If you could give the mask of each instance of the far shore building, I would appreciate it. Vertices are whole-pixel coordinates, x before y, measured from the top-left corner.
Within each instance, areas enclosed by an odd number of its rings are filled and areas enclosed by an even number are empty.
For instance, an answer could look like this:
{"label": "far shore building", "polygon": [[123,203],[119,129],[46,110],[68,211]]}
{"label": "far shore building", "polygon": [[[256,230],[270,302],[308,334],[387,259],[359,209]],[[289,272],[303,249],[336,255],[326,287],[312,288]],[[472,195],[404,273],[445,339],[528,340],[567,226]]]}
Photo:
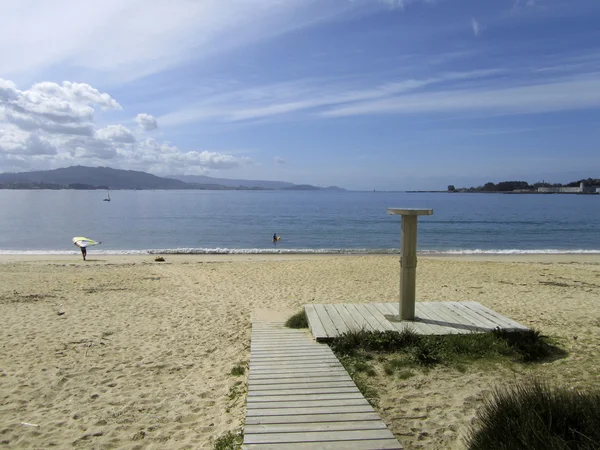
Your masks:
{"label": "far shore building", "polygon": [[537,191],[539,193],[560,193],[583,194],[595,194],[600,193],[600,188],[589,186],[585,186],[585,183],[581,182],[579,187],[539,187]]}

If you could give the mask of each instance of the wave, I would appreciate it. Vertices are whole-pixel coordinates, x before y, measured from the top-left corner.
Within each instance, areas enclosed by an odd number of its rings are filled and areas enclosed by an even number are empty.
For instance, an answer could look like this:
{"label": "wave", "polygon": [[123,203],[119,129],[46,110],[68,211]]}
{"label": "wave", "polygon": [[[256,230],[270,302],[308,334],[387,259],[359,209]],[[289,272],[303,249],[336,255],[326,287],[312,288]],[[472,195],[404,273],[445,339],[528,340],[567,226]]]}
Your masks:
{"label": "wave", "polygon": [[[146,255],[169,254],[211,255],[226,254],[330,254],[400,254],[400,248],[379,248],[375,249],[359,248],[323,248],[319,249],[303,248],[281,248],[277,249],[251,248],[246,249],[230,248],[218,248],[189,248],[125,250],[91,250],[90,254],[105,255]],[[453,255],[518,255],[555,254],[600,254],[600,249],[442,249],[430,249],[417,251],[420,256]],[[0,255],[79,255],[80,251],[52,250],[0,250]]]}

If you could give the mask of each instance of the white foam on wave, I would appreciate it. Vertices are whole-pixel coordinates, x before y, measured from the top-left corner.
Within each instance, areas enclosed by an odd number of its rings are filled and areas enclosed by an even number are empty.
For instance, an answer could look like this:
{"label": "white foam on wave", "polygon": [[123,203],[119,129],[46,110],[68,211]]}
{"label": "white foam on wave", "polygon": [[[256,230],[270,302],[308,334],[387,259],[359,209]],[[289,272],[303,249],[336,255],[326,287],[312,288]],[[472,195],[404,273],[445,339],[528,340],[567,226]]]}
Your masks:
{"label": "white foam on wave", "polygon": [[426,250],[418,252],[423,255],[441,255],[513,255],[546,254],[600,254],[600,250],[592,249],[526,249],[491,249],[487,250],[481,249],[454,249],[450,250],[444,250],[440,251],[436,250]]}
{"label": "white foam on wave", "polygon": [[[147,249],[135,250],[131,249],[111,250],[91,250],[89,254],[108,255],[137,255],[160,254],[197,254],[201,255],[226,254],[398,254],[401,250],[397,248],[368,249],[364,248],[324,248],[320,249],[300,248],[251,248],[245,249],[216,247],[214,248],[185,248],[163,249]],[[429,249],[417,252],[422,256],[433,255],[524,255],[547,254],[600,254],[600,249],[491,249],[487,250],[481,249],[457,249],[433,250]],[[78,250],[0,250],[0,255],[80,255]]]}

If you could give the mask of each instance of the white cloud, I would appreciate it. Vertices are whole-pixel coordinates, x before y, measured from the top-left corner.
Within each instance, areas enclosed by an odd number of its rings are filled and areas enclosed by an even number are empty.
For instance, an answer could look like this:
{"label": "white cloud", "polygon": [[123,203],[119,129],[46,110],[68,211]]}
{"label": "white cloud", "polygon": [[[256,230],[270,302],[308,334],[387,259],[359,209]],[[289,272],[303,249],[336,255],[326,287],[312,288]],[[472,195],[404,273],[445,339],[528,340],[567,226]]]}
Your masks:
{"label": "white cloud", "polygon": [[19,0],[4,0],[0,19],[0,50],[4,75],[17,76],[24,74],[34,76],[46,68],[58,63],[84,71],[90,71],[114,82],[136,79],[168,68],[191,59],[199,60],[291,31],[340,16],[367,3],[336,0],[325,2],[318,0],[176,0],[169,2],[161,0],[105,0],[101,2],[82,2],[78,0],[56,0],[32,4]]}
{"label": "white cloud", "polygon": [[391,9],[404,9],[405,7],[405,1],[403,0],[380,0],[385,4]]}
{"label": "white cloud", "polygon": [[[94,122],[94,112],[98,109],[121,109],[119,103],[108,94],[100,92],[87,84],[64,82],[60,85],[48,82],[38,83],[23,92],[11,81],[0,79],[0,161],[4,170],[29,170],[62,167],[75,164],[90,165],[110,165],[117,168],[142,170],[164,175],[177,174],[199,174],[214,170],[224,170],[252,163],[252,159],[213,151],[181,151],[175,146],[149,138],[139,142],[131,130],[121,124],[111,124],[99,129]],[[148,114],[138,114],[136,122],[145,129],[152,129],[156,124],[156,119]]]}
{"label": "white cloud", "polygon": [[475,79],[499,73],[499,70],[482,70],[462,73],[455,72],[443,74],[433,78],[400,80],[383,83],[372,87],[360,88],[345,85],[337,80],[324,82],[304,81],[281,83],[218,94],[190,107],[163,116],[159,119],[164,127],[194,122],[213,120],[223,122],[232,122],[254,120],[287,115],[294,113],[319,110],[323,108],[369,100],[382,99],[419,90],[438,83],[466,79]]}
{"label": "white cloud", "polygon": [[122,125],[110,125],[105,128],[97,130],[96,134],[100,139],[111,142],[120,143],[134,143],[136,139],[133,133],[128,129]]}
{"label": "white cloud", "polygon": [[53,133],[84,135],[91,135],[91,130],[89,125],[93,119],[94,107],[98,106],[108,109],[121,109],[120,105],[106,93],[101,93],[87,84],[73,83],[66,81],[61,85],[54,83],[47,82],[35,84],[29,89],[24,91],[18,90],[15,84],[7,80],[0,79],[0,117],[28,131],[38,130]]}
{"label": "white cloud", "polygon": [[471,23],[471,25],[473,33],[475,36],[479,36],[481,32],[481,26],[479,22],[474,18],[472,18]]}
{"label": "white cloud", "polygon": [[490,114],[526,114],[574,110],[600,107],[600,79],[590,77],[577,79],[511,87],[500,87],[451,90],[391,97],[381,100],[362,102],[334,107],[321,113],[321,117],[337,117],[380,114],[441,113],[478,111]]}
{"label": "white cloud", "polygon": [[34,78],[50,67],[70,68],[104,82],[117,83],[138,79],[171,68],[183,62],[202,61],[210,57],[221,57],[229,51],[323,22],[341,19],[367,11],[381,9],[401,9],[410,3],[435,3],[431,0],[284,0],[175,0],[168,2],[161,0],[109,0],[90,2],[75,0],[54,0],[50,2],[35,1],[35,7],[29,2],[18,0],[4,0],[0,22],[0,52],[4,76]]}
{"label": "white cloud", "polygon": [[62,86],[51,82],[44,82],[33,85],[29,92],[36,92],[48,97],[56,99],[61,99],[78,104],[88,105],[93,104],[100,106],[106,109],[122,109],[121,105],[115,100],[111,98],[109,94],[100,92],[88,84],[82,83],[76,83],[64,81]]}
{"label": "white cloud", "polygon": [[158,128],[158,124],[156,118],[149,114],[141,113],[136,116],[135,121],[139,124],[137,125],[145,131],[150,131],[154,130]]}
{"label": "white cloud", "polygon": [[56,155],[58,152],[55,146],[48,141],[42,138],[38,135],[34,133],[24,136],[18,136],[13,133],[3,132],[0,129],[0,152],[11,155],[27,156],[40,155]]}
{"label": "white cloud", "polygon": [[279,165],[283,165],[287,164],[287,161],[280,157],[274,157],[274,162]]}
{"label": "white cloud", "polygon": [[73,162],[80,161],[91,160],[101,161],[114,160],[118,154],[115,142],[105,139],[75,137],[62,141],[62,147],[66,149],[70,158]]}
{"label": "white cloud", "polygon": [[148,170],[156,174],[166,175],[179,174],[203,174],[214,170],[230,169],[254,163],[247,157],[238,157],[218,152],[204,151],[194,151],[184,152],[166,142],[160,142],[150,137],[138,143],[134,148],[119,150],[119,157],[128,167],[143,170]]}

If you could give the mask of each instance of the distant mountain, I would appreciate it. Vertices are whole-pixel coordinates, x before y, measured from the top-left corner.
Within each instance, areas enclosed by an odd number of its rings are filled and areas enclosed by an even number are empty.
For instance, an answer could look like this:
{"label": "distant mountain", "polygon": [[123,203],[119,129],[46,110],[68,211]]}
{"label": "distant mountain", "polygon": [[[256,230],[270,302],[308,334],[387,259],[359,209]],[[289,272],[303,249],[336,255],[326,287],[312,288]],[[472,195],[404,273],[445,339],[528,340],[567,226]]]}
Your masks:
{"label": "distant mountain", "polygon": [[74,188],[73,185],[85,186],[80,188],[141,189],[185,189],[190,187],[186,182],[160,177],[139,171],[114,169],[107,167],[96,167],[73,166],[65,168],[45,171],[38,171],[15,173],[0,173],[0,185],[18,185],[15,187],[34,188]]}
{"label": "distant mountain", "polygon": [[201,189],[205,190],[258,189],[313,190],[344,190],[336,187],[321,188],[309,185],[297,185],[285,182],[273,181],[240,180],[216,178],[205,176],[182,176],[160,177],[139,171],[114,169],[107,167],[72,166],[53,170],[12,173],[0,173],[0,189],[141,189]]}
{"label": "distant mountain", "polygon": [[168,177],[171,178],[189,183],[200,184],[209,184],[225,186],[235,188],[241,187],[248,188],[277,189],[293,188],[295,185],[292,183],[276,181],[250,180],[218,178],[200,175],[173,175]]}

